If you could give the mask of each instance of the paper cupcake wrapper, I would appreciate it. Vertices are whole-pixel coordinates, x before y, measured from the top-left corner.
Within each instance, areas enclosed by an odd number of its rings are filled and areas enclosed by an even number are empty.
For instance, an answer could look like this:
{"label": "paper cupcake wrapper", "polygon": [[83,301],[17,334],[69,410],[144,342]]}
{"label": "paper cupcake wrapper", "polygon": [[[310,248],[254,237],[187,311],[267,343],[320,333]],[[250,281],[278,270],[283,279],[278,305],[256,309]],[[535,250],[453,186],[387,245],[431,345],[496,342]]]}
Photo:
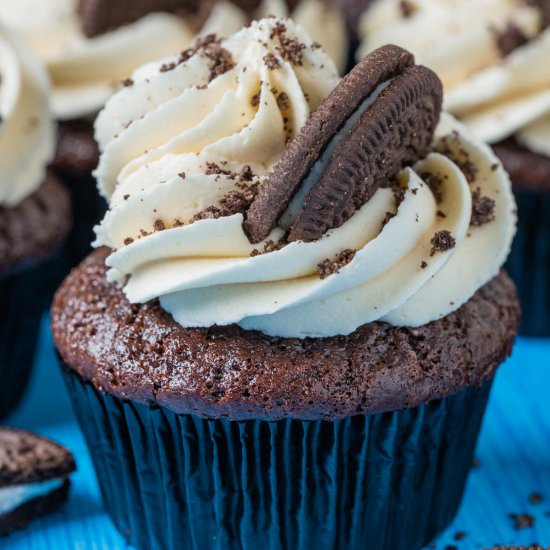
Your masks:
{"label": "paper cupcake wrapper", "polygon": [[73,405],[89,447],[108,513],[126,540],[140,549],[247,550],[293,549],[302,550],[369,548],[380,550],[420,549],[451,521],[460,503],[491,385],[468,389],[451,397],[407,410],[368,416],[360,415],[336,421],[263,420],[231,421],[224,419],[204,419],[191,415],[178,415],[166,409],[138,404],[97,391],[90,383],[64,365],[63,370]]}
{"label": "paper cupcake wrapper", "polygon": [[518,230],[506,268],[516,284],[522,307],[522,321],[519,333],[530,336],[550,337],[550,193],[543,193],[524,190],[515,190],[515,195],[518,207]]}
{"label": "paper cupcake wrapper", "polygon": [[52,258],[34,267],[0,278],[0,420],[13,411],[22,398],[32,368],[42,315],[49,306],[56,286],[60,283],[66,268],[65,261],[59,253]]}
{"label": "paper cupcake wrapper", "polygon": [[102,219],[107,209],[107,205],[104,199],[100,195],[97,189],[97,182],[91,173],[79,177],[60,174],[59,178],[63,182],[70,194],[75,222],[65,244],[65,252],[70,268],[78,265],[92,250],[91,244],[95,238],[93,229]]}

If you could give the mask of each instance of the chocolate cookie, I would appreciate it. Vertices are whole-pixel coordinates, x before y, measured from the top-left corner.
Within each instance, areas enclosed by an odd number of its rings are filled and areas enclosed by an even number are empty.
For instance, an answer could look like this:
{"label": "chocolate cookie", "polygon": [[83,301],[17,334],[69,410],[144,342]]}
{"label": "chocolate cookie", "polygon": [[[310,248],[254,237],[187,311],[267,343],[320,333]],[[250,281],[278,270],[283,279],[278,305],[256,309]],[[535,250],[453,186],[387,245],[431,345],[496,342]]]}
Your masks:
{"label": "chocolate cookie", "polygon": [[434,72],[422,66],[415,66],[412,54],[396,46],[389,45],[375,50],[350,72],[311,116],[298,136],[292,141],[266,181],[261,187],[246,216],[245,227],[251,241],[257,243],[266,238],[303,185],[308,192],[290,228],[289,241],[313,241],[318,239],[328,230],[339,226],[352,216],[355,211],[368,201],[379,187],[389,181],[404,166],[414,162],[428,153],[439,118],[442,101],[442,84]]}
{"label": "chocolate cookie", "polygon": [[314,420],[331,420],[357,414],[369,414],[411,407],[456,393],[466,387],[479,385],[488,378],[511,351],[519,318],[519,308],[513,284],[503,272],[482,288],[462,307],[444,318],[419,328],[395,327],[382,322],[367,323],[348,336],[308,339],[271,337],[234,326],[203,328],[183,328],[155,301],[144,304],[130,304],[119,285],[107,282],[105,260],[108,251],[102,248],[89,256],[66,280],[56,295],[52,310],[52,327],[55,344],[64,362],[98,389],[125,399],[166,407],[178,413],[190,413],[213,418],[225,417],[235,420],[254,418],[276,419],[286,417]]}
{"label": "chocolate cookie", "polygon": [[82,23],[82,27],[87,37],[93,37],[127,24],[134,22],[147,15],[154,12],[179,12],[185,15],[194,15],[202,13],[204,7],[212,2],[197,0],[120,0],[115,1],[103,0],[79,0],[77,9]]}
{"label": "chocolate cookie", "polygon": [[54,442],[28,432],[6,428],[0,428],[0,536],[4,536],[17,529],[23,528],[32,520],[51,511],[64,502],[67,496],[70,483],[68,477],[76,468],[72,453]]}

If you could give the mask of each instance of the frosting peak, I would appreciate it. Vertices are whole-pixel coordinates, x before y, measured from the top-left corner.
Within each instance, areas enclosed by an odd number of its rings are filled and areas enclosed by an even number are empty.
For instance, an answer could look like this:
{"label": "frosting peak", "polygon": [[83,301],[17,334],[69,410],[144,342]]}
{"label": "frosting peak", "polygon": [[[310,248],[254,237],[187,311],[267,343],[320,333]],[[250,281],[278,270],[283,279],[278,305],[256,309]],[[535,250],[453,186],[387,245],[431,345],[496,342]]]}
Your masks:
{"label": "frosting peak", "polygon": [[0,25],[0,149],[2,153],[2,167],[0,171],[0,205],[8,207],[15,206],[40,186],[44,179],[46,166],[53,156],[54,150],[54,128],[49,109],[49,83],[47,75],[41,64],[21,37],[14,32]]}

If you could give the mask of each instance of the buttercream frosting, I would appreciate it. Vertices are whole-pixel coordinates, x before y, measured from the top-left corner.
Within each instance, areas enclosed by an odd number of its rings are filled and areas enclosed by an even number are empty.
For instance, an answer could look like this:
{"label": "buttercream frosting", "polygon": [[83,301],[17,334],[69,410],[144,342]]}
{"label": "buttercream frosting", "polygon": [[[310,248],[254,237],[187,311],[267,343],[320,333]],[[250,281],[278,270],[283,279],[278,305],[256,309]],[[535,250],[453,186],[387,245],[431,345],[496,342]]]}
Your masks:
{"label": "buttercream frosting", "polygon": [[[448,115],[444,115],[436,133],[432,153],[398,175],[399,192],[385,186],[344,224],[313,243],[295,242],[278,247],[284,235],[283,219],[263,243],[252,246],[242,228],[244,214],[227,207],[245,198],[263,179],[308,117],[339,81],[330,59],[292,22],[265,18],[220,43],[226,70],[212,77],[213,54],[201,49],[195,54],[148,65],[133,75],[134,84],[115,94],[97,120],[96,131],[102,154],[97,174],[100,188],[110,202],[110,209],[97,230],[96,246],[109,246],[113,251],[107,260],[111,279],[121,283],[130,302],[144,302],[158,297],[162,306],[184,327],[235,324],[281,337],[319,337],[350,333],[366,322],[381,320],[397,325],[419,326],[454,312],[499,271],[508,253],[515,228],[515,206],[509,179],[491,150]],[[342,257],[348,258],[336,271],[320,269]],[[286,43],[295,46],[289,50],[280,46],[281,28]],[[440,238],[453,245],[439,247]]]}
{"label": "buttercream frosting", "polygon": [[49,108],[50,88],[47,73],[21,35],[0,25],[0,150],[2,154],[0,173],[0,206],[13,207],[38,188],[44,179],[46,166],[53,156],[54,150],[54,127]]}

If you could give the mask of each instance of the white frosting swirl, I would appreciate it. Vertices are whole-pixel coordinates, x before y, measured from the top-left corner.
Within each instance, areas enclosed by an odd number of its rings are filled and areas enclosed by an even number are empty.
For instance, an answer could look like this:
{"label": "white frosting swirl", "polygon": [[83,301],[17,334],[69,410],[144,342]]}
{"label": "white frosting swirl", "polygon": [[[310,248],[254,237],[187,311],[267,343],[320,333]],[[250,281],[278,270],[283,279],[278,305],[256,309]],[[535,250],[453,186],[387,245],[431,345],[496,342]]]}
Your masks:
{"label": "white frosting swirl", "polygon": [[53,156],[55,143],[54,136],[54,128],[49,109],[49,98],[50,88],[46,72],[22,37],[0,25],[0,150],[2,154],[0,173],[0,205],[7,207],[15,206],[40,186],[44,179],[46,166]]}
{"label": "white frosting swirl", "polygon": [[[406,3],[412,11],[406,18],[402,12],[401,3],[397,0],[377,0],[362,18],[361,29],[364,39],[360,52],[361,56],[384,43],[395,43],[408,49],[416,55],[417,61],[434,69],[443,81],[445,88],[445,108],[460,117],[477,137],[492,143],[516,134],[520,141],[534,151],[550,156],[550,135],[548,128],[550,109],[550,29],[541,33],[542,17],[539,9],[521,0],[481,0],[474,3],[461,0],[410,0]],[[511,24],[518,28],[528,41],[503,58],[495,38]]]}
{"label": "white frosting swirl", "polygon": [[[236,61],[235,67],[208,83],[208,59],[200,53],[170,71],[159,73],[159,67],[175,59],[146,67],[135,75],[136,84],[115,95],[97,119],[97,136],[103,152],[97,176],[102,190],[110,200],[111,209],[97,229],[97,244],[115,249],[107,260],[112,278],[125,282],[125,292],[131,302],[144,302],[154,298],[184,327],[236,324],[277,336],[315,337],[349,333],[368,321],[384,320],[397,325],[422,325],[457,309],[498,272],[508,253],[515,226],[515,207],[508,178],[489,148],[470,137],[454,120],[445,115],[438,129],[434,150],[449,150],[460,159],[466,155],[475,168],[475,181],[468,183],[458,164],[436,151],[399,175],[405,196],[396,211],[393,191],[384,187],[347,222],[314,243],[294,242],[274,251],[256,255],[270,241],[278,242],[285,231],[278,226],[263,244],[251,245],[242,229],[243,214],[193,221],[194,216],[211,205],[221,207],[225,194],[239,189],[240,181],[232,175],[250,164],[259,184],[284,150],[286,139],[296,134],[311,112],[337,83],[336,71],[322,51],[305,47],[301,66],[285,60],[273,31],[279,21],[266,19],[222,42]],[[479,189],[479,195],[494,201],[494,220],[481,226],[471,226],[472,192]],[[317,268],[324,260],[336,258],[345,248],[357,251],[351,261],[336,273],[321,280]],[[433,237],[443,231],[449,231],[457,245],[446,251],[433,251]],[[286,21],[286,37],[310,43],[299,28]],[[441,182],[439,203],[424,179],[429,172]],[[216,161],[228,174],[205,174],[208,161]],[[270,70],[263,61],[268,53],[277,60],[278,68]],[[388,211],[396,215],[383,226]]]}
{"label": "white frosting swirl", "polygon": [[[124,78],[141,65],[182,50],[194,40],[195,35],[180,17],[164,13],[152,13],[136,22],[93,38],[88,38],[83,34],[77,10],[77,0],[0,0],[0,19],[22,30],[41,59],[46,63],[54,86],[53,107],[54,114],[60,119],[72,119],[92,115],[99,110]],[[202,33],[216,33],[225,37],[240,28],[245,21],[243,12],[229,2],[219,1],[215,6],[204,26]]]}

